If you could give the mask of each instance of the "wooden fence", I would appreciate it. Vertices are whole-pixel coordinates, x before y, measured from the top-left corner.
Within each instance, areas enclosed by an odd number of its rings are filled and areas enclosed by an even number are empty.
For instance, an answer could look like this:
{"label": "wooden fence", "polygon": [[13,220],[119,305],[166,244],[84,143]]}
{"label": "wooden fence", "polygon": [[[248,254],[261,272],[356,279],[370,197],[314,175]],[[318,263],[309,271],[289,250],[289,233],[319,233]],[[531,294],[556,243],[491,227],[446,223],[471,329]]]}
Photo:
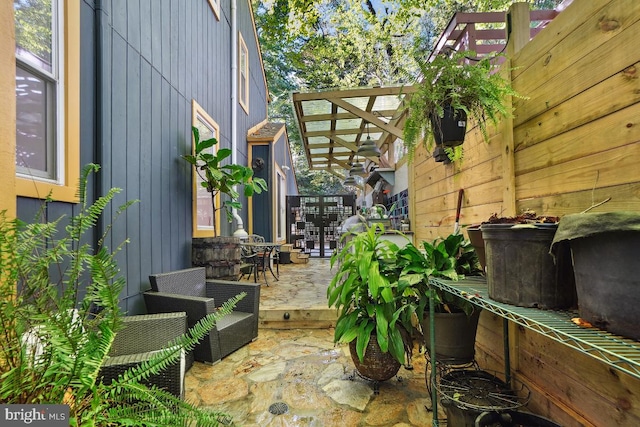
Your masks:
{"label": "wooden fence", "polygon": [[[468,130],[463,161],[449,165],[437,164],[424,149],[418,150],[412,165],[410,192],[416,241],[430,240],[453,232],[458,192],[464,190],[460,223],[464,225],[479,223],[494,213],[504,216],[530,209],[541,215],[562,215],[581,212],[590,208],[594,212],[623,210],[640,211],[640,20],[640,2],[628,0],[575,0],[529,42],[528,11],[520,13],[517,5],[511,9],[512,31],[508,48],[512,83],[515,89],[527,99],[513,99],[515,116],[491,130],[490,143],[484,143],[477,126]],[[512,327],[510,331],[512,346],[512,366],[515,372],[534,391],[529,409],[569,426],[640,425],[640,380],[612,370],[590,358],[527,330]],[[499,369],[503,365],[502,322],[497,318],[485,312],[481,319],[478,344],[480,366]],[[518,45],[519,34],[526,34],[526,40]]]}

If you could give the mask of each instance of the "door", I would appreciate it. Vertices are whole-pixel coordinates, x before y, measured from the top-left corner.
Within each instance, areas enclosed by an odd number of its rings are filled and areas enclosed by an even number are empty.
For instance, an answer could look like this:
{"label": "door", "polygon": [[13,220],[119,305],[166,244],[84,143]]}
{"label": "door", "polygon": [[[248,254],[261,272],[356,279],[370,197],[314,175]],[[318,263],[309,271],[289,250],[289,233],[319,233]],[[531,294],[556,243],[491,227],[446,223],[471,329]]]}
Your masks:
{"label": "door", "polygon": [[354,215],[356,210],[354,195],[332,195],[330,196],[287,196],[287,210],[289,214],[287,220],[288,234],[287,242],[293,244],[294,248],[300,249],[314,257],[329,257],[338,246],[339,238],[339,226],[348,217]]}

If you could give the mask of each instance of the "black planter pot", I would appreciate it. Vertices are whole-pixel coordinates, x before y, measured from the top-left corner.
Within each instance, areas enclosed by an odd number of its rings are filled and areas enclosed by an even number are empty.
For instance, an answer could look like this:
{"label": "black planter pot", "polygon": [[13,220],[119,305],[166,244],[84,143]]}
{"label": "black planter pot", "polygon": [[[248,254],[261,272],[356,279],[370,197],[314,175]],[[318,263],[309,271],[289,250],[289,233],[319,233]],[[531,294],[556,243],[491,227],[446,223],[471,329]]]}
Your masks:
{"label": "black planter pot", "polygon": [[525,412],[511,411],[507,411],[503,412],[485,412],[478,416],[475,421],[475,427],[562,427],[561,425],[541,416]]}
{"label": "black planter pot", "polygon": [[[475,359],[475,343],[477,328],[481,309],[475,309],[471,316],[467,316],[464,312],[456,313],[435,313],[435,343],[436,359],[440,362],[454,365],[470,363]],[[427,313],[422,322],[422,326],[426,348],[430,350],[430,319]]]}
{"label": "black planter pot", "polygon": [[565,309],[575,306],[575,288],[572,271],[566,260],[556,265],[552,256],[549,252],[558,224],[529,224],[525,225],[501,224],[483,224],[481,227],[486,255],[486,271],[489,297],[500,302],[526,307],[535,307],[545,309]]}
{"label": "black planter pot", "polygon": [[493,410],[500,411],[514,409],[525,404],[529,396],[520,396],[504,382],[489,372],[478,370],[454,370],[442,377],[438,386],[442,405],[447,413],[447,427],[474,427],[478,416],[486,411]]}
{"label": "black planter pot", "polygon": [[487,271],[486,270],[486,261],[484,239],[483,241],[481,227],[480,225],[472,225],[467,228],[467,231],[469,239],[476,252],[483,272]]}
{"label": "black planter pot", "polygon": [[582,319],[601,329],[640,341],[640,309],[640,265],[638,253],[640,246],[640,212],[612,212],[602,213],[567,215],[561,221],[554,243],[553,251],[557,254],[562,248],[562,242],[568,241],[572,255],[578,299],[579,314]]}
{"label": "black planter pot", "polygon": [[465,138],[467,123],[467,115],[463,110],[459,110],[454,114],[453,108],[449,105],[444,105],[444,117],[441,118],[434,114],[430,114],[430,119],[436,145],[442,145],[450,147],[454,147],[462,144]]}

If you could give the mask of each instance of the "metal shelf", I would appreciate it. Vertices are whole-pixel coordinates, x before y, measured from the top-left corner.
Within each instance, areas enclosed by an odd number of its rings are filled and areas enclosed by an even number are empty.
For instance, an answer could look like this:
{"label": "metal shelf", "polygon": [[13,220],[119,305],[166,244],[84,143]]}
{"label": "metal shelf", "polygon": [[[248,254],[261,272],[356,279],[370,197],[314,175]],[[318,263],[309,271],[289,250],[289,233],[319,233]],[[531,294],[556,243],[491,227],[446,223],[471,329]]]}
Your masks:
{"label": "metal shelf", "polygon": [[596,328],[589,328],[581,327],[572,322],[571,317],[577,317],[577,312],[566,312],[519,307],[494,301],[489,298],[486,280],[482,278],[469,278],[459,281],[451,281],[432,277],[429,282],[433,286],[455,295],[466,298],[473,304],[541,334],[601,361],[640,380],[640,342],[617,336]]}

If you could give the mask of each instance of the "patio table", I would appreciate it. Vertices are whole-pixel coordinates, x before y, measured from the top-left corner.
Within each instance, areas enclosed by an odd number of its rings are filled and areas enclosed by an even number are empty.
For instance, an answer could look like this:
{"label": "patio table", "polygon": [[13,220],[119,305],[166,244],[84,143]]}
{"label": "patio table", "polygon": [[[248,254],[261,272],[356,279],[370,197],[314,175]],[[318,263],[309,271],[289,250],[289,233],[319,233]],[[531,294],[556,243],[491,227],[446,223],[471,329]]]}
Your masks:
{"label": "patio table", "polygon": [[267,278],[267,271],[269,271],[275,279],[276,281],[279,280],[279,264],[275,273],[271,264],[273,252],[276,251],[276,252],[280,251],[281,243],[271,242],[242,242],[241,246],[246,249],[250,254],[254,276],[254,282],[256,282],[261,271],[268,287],[269,285]]}

